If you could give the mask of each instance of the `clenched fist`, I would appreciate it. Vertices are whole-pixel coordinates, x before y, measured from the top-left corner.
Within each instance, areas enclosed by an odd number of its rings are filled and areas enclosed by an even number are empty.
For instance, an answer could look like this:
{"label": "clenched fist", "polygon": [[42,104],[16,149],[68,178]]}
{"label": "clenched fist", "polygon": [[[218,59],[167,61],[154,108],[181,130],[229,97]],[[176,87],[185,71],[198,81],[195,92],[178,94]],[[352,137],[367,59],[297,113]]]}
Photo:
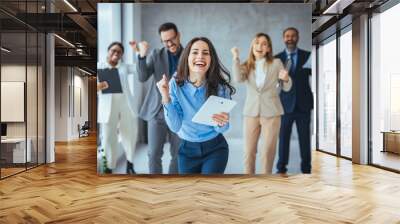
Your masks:
{"label": "clenched fist", "polygon": [[239,58],[239,49],[237,47],[233,47],[231,50],[231,52],[233,56],[234,59]]}
{"label": "clenched fist", "polygon": [[163,76],[161,80],[156,83],[157,87],[159,90],[162,97],[162,103],[165,104],[170,102],[169,89],[169,82],[165,74],[163,74]]}
{"label": "clenched fist", "polygon": [[149,48],[149,44],[145,41],[141,41],[139,44],[139,53],[141,58],[142,56],[142,58],[146,56],[147,54],[147,52]]}
{"label": "clenched fist", "polygon": [[283,69],[281,70],[280,71],[278,77],[279,79],[284,81],[287,82],[289,81],[289,74],[287,70]]}
{"label": "clenched fist", "polygon": [[135,52],[139,52],[138,43],[134,40],[133,40],[129,42],[129,44],[133,50]]}

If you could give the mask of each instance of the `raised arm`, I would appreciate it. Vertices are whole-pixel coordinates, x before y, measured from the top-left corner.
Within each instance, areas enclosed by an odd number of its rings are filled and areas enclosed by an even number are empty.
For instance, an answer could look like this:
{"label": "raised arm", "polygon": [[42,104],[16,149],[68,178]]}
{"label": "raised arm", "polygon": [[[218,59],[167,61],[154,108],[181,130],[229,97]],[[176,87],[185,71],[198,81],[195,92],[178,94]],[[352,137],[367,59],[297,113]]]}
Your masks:
{"label": "raised arm", "polygon": [[182,126],[183,112],[176,95],[176,89],[177,87],[174,79],[172,79],[169,83],[165,74],[164,74],[162,79],[158,82],[157,81],[157,86],[159,90],[162,97],[162,103],[164,107],[164,114],[165,120],[170,130],[176,133],[180,130],[181,126]]}
{"label": "raised arm", "polygon": [[233,76],[235,82],[242,82],[246,81],[247,77],[247,72],[245,67],[240,65],[239,52],[238,48],[237,47],[233,47],[231,50],[233,58],[232,66],[232,70]]}
{"label": "raised arm", "polygon": [[147,54],[149,47],[148,43],[145,41],[143,41],[139,43],[139,51],[137,67],[139,81],[144,82],[148,80],[154,72],[154,53],[148,56]]}

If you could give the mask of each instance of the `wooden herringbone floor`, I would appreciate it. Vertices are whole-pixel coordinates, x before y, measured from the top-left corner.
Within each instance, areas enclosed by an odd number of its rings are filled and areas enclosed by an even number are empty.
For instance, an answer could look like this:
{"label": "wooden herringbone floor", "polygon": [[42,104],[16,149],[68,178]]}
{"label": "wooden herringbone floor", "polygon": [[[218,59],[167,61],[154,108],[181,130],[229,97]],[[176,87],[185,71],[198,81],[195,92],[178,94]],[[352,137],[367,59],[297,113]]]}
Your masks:
{"label": "wooden herringbone floor", "polygon": [[236,223],[381,223],[400,223],[400,175],[381,170],[373,167],[353,165],[348,161],[320,153],[313,153],[313,175],[297,175],[286,178],[277,176],[257,176],[253,177],[239,176],[217,177],[139,177],[117,176],[99,177],[96,173],[96,144],[94,136],[80,141],[57,145],[56,155],[57,163],[40,167],[7,179],[0,181],[0,223],[179,223],[211,223],[215,224]]}

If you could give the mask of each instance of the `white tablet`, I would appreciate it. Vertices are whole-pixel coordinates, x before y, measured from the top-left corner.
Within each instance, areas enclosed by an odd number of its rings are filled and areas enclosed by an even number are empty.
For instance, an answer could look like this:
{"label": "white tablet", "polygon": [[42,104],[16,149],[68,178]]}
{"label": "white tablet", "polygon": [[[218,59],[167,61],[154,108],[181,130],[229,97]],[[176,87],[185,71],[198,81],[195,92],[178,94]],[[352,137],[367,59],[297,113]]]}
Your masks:
{"label": "white tablet", "polygon": [[218,114],[223,112],[228,113],[233,109],[236,104],[236,102],[232,100],[220,97],[214,96],[210,96],[195,115],[192,119],[192,123],[193,122],[201,124],[213,126],[217,126],[217,122],[213,121],[212,117],[214,114]]}

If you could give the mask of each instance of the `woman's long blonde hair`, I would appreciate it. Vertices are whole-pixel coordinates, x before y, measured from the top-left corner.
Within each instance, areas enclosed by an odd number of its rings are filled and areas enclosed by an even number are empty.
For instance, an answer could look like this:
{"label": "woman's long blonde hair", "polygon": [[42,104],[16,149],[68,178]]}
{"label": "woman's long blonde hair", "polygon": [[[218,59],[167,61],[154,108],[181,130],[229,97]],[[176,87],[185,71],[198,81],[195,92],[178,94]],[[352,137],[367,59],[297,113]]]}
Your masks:
{"label": "woman's long blonde hair", "polygon": [[272,47],[272,43],[271,39],[268,34],[262,33],[257,33],[253,39],[251,43],[248,58],[242,65],[245,66],[247,71],[248,71],[246,75],[248,76],[250,72],[250,71],[255,69],[255,61],[256,61],[255,57],[253,53],[253,47],[255,43],[259,37],[265,37],[267,40],[268,48],[269,46],[270,50],[265,56],[266,61],[268,64],[272,63],[274,58],[273,56]]}

